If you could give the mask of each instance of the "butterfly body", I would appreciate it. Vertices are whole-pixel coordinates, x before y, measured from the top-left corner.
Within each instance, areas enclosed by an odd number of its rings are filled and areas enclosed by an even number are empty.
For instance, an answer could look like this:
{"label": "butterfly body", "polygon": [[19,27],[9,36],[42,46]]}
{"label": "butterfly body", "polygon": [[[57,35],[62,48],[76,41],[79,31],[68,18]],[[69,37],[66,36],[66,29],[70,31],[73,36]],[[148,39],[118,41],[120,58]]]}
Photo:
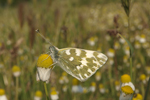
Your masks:
{"label": "butterfly body", "polygon": [[52,58],[54,62],[55,63],[56,63],[64,70],[69,74],[81,81],[85,81],[86,80],[90,77],[101,67],[106,63],[107,59],[107,57],[103,54],[99,52],[95,51],[88,50],[76,48],[68,48],[58,49],[58,48],[54,46],[50,46],[50,55]]}

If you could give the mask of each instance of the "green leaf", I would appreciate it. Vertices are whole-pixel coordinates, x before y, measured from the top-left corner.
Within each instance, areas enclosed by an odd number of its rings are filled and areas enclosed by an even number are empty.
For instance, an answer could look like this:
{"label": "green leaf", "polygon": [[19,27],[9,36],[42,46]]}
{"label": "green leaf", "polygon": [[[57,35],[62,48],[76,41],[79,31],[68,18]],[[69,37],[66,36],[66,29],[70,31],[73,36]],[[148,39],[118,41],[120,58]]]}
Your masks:
{"label": "green leaf", "polygon": [[134,50],[130,42],[120,34],[118,34],[121,38],[125,39],[126,43],[127,42],[130,49],[130,57],[132,57]]}

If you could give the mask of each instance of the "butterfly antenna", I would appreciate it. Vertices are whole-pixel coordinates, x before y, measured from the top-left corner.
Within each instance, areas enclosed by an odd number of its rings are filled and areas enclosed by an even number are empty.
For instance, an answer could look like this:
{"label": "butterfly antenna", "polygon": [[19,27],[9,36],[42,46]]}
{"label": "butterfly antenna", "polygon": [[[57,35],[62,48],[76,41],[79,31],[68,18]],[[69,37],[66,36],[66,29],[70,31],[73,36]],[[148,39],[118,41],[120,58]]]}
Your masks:
{"label": "butterfly antenna", "polygon": [[43,39],[51,45],[53,45],[49,42],[51,41],[48,41],[40,32],[38,28],[37,30],[35,30]]}

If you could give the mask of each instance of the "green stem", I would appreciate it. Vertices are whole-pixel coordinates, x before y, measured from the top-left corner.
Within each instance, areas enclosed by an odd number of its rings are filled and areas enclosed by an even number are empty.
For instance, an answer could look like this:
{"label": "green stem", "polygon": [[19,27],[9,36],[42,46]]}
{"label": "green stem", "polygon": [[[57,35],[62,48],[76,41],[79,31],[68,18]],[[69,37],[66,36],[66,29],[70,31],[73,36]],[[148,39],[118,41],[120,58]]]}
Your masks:
{"label": "green stem", "polygon": [[[113,83],[112,74],[111,69],[111,65],[108,70],[109,72],[109,77],[110,83]],[[113,84],[110,84],[111,88],[112,93],[111,91],[113,97],[114,95],[114,91]]]}
{"label": "green stem", "polygon": [[133,82],[133,78],[132,75],[133,77],[132,72],[132,57],[130,55],[130,72],[131,82]]}
{"label": "green stem", "polygon": [[46,100],[49,100],[48,92],[47,89],[46,82],[42,83],[44,84],[44,87],[46,95]]}
{"label": "green stem", "polygon": [[141,90],[143,97],[145,93],[144,88],[144,84],[142,82],[141,86]]}
{"label": "green stem", "polygon": [[[132,62],[132,56],[131,52],[132,54],[131,50],[132,50],[130,45],[128,44],[130,48],[130,74],[131,80],[133,83],[132,71],[132,65],[133,67]],[[122,38],[128,43],[126,39],[120,34],[117,34]]]}
{"label": "green stem", "polygon": [[147,100],[148,93],[150,88],[150,76],[149,78],[146,90],[144,98],[144,100]]}
{"label": "green stem", "polygon": [[15,100],[18,100],[18,77],[16,77],[16,91]]}

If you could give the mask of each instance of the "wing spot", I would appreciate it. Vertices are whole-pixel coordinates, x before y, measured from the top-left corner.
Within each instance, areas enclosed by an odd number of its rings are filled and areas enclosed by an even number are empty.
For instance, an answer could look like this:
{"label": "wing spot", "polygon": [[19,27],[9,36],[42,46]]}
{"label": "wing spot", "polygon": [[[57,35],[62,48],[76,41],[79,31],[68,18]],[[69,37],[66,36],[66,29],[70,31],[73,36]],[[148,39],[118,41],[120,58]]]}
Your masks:
{"label": "wing spot", "polygon": [[80,61],[82,65],[83,65],[87,66],[88,60],[87,62],[86,58],[82,58],[82,60]]}
{"label": "wing spot", "polygon": [[88,77],[88,75],[86,74],[83,75],[86,77]]}
{"label": "wing spot", "polygon": [[88,69],[88,71],[90,74],[93,73],[91,69]]}
{"label": "wing spot", "polygon": [[96,70],[99,68],[95,66],[91,67],[94,68]]}
{"label": "wing spot", "polygon": [[82,51],[78,49],[74,49],[76,50],[76,56],[80,56],[81,52]]}
{"label": "wing spot", "polygon": [[83,65],[80,65],[81,68],[83,68]]}
{"label": "wing spot", "polygon": [[102,62],[104,65],[105,62],[101,60],[99,61]]}
{"label": "wing spot", "polygon": [[68,55],[72,54],[70,52],[70,50],[66,50],[66,54]]}
{"label": "wing spot", "polygon": [[94,51],[86,50],[85,49],[86,55],[87,58],[91,58],[95,55],[93,55]]}
{"label": "wing spot", "polygon": [[81,68],[80,66],[76,66],[79,71]]}
{"label": "wing spot", "polygon": [[94,63],[98,66],[100,66],[100,63],[97,61],[93,60],[93,64]]}
{"label": "wing spot", "polygon": [[74,57],[70,57],[69,60],[72,61],[74,60]]}

